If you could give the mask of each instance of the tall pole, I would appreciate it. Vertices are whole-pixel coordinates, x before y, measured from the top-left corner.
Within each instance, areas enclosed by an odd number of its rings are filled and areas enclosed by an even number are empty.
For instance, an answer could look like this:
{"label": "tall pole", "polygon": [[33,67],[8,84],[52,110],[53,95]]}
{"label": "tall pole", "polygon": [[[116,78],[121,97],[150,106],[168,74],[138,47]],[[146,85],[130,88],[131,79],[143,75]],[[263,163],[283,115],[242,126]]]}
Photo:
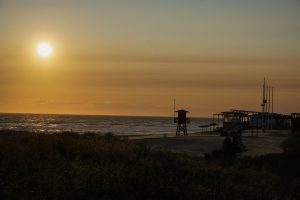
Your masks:
{"label": "tall pole", "polygon": [[261,104],[262,108],[262,113],[265,112],[265,77],[264,79],[263,85],[263,89],[262,102],[262,106]]}
{"label": "tall pole", "polygon": [[268,112],[271,112],[271,86],[269,86],[268,97]]}
{"label": "tall pole", "polygon": [[274,87],[272,87],[272,113],[274,113]]}
{"label": "tall pole", "polygon": [[173,109],[174,113],[174,120],[175,122],[175,117],[176,107],[175,109],[176,104],[176,100],[174,98],[174,108],[173,106],[174,110]]}
{"label": "tall pole", "polygon": [[270,101],[269,100],[269,95],[270,87],[271,86],[267,85],[266,94],[266,128],[269,129],[269,107],[270,109],[269,105]]}
{"label": "tall pole", "polygon": [[262,130],[264,133],[264,122],[265,124],[264,120],[265,121],[264,117],[265,109],[265,78],[264,76],[263,88],[262,103],[261,107],[262,106],[261,120],[261,124]]}
{"label": "tall pole", "polygon": [[274,87],[272,87],[271,92],[271,110],[272,116],[271,120],[272,119],[271,128],[273,131],[274,126],[273,128],[274,122],[274,101],[273,103],[274,97]]}
{"label": "tall pole", "polygon": [[266,112],[269,112],[269,90],[270,88],[267,84],[266,98]]}
{"label": "tall pole", "polygon": [[271,128],[271,114],[270,116],[271,108],[271,86],[269,86],[268,97],[268,128]]}

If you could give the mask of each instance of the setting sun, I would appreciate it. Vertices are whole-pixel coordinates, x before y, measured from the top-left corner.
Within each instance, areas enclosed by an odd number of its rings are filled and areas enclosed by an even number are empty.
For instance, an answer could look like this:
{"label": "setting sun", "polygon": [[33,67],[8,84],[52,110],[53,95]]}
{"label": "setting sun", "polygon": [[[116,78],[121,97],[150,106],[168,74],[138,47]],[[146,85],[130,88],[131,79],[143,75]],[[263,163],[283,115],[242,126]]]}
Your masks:
{"label": "setting sun", "polygon": [[42,42],[38,44],[36,48],[36,50],[39,56],[44,58],[48,57],[52,54],[53,50],[52,46],[48,43],[46,42]]}

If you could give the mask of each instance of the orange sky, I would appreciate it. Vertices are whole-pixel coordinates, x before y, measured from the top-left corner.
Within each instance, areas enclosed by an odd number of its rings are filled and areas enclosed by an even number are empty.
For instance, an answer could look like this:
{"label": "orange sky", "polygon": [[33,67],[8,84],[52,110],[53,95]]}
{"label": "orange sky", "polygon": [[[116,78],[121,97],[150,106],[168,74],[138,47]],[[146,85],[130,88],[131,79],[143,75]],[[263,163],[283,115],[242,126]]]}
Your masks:
{"label": "orange sky", "polygon": [[[0,83],[0,112],[15,112],[118,115],[153,115],[172,116],[173,106],[173,98],[177,100],[178,107],[189,109],[192,116],[209,116],[213,113],[235,108],[254,110],[260,110],[262,80],[266,75],[268,83],[275,87],[275,111],[283,113],[300,112],[300,42],[299,38],[300,32],[300,3],[293,0],[283,1],[239,1],[229,0],[226,4],[222,1],[209,2],[168,0],[164,1],[91,1],[65,1],[5,0],[0,2]],[[54,53],[48,59],[42,59],[34,52],[38,41],[47,41],[53,45]]]}

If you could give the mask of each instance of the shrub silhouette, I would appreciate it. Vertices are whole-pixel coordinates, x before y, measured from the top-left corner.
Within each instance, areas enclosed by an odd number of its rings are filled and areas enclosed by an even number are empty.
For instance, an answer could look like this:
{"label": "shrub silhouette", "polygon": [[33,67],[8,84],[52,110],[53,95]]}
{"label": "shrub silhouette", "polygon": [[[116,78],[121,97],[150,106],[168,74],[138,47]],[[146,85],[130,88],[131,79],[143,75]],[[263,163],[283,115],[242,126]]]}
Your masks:
{"label": "shrub silhouette", "polygon": [[222,148],[214,150],[210,153],[205,154],[205,159],[209,161],[215,160],[219,160],[224,165],[232,165],[237,158],[239,157],[240,153],[244,152],[246,151],[246,147],[244,146],[242,142],[241,136],[239,133],[235,133],[230,136],[227,136],[224,141],[223,144]]}
{"label": "shrub silhouette", "polygon": [[[94,134],[88,134],[80,135],[73,133],[54,134],[50,135],[39,133],[0,131],[0,199],[233,199],[283,199],[295,199],[299,196],[297,179],[290,183],[285,182],[279,177],[272,174],[251,169],[224,168],[214,164],[209,164],[198,158],[194,158],[164,150],[155,150],[147,146],[127,140],[123,141],[114,136],[107,137]],[[226,143],[224,152],[232,152]],[[235,143],[232,139],[228,145]]]}
{"label": "shrub silhouette", "polygon": [[283,150],[286,155],[299,156],[300,156],[300,132],[295,132],[297,133],[290,134],[290,136],[283,142],[281,146]]}

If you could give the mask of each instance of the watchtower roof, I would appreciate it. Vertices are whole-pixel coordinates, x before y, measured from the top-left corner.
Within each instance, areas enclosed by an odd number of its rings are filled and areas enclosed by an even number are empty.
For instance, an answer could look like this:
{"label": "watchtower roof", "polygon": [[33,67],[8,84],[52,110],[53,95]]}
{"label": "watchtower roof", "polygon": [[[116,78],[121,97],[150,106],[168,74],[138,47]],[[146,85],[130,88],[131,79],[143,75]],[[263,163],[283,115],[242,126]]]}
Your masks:
{"label": "watchtower roof", "polygon": [[182,109],[176,111],[174,111],[179,113],[180,112],[189,113],[189,111]]}

